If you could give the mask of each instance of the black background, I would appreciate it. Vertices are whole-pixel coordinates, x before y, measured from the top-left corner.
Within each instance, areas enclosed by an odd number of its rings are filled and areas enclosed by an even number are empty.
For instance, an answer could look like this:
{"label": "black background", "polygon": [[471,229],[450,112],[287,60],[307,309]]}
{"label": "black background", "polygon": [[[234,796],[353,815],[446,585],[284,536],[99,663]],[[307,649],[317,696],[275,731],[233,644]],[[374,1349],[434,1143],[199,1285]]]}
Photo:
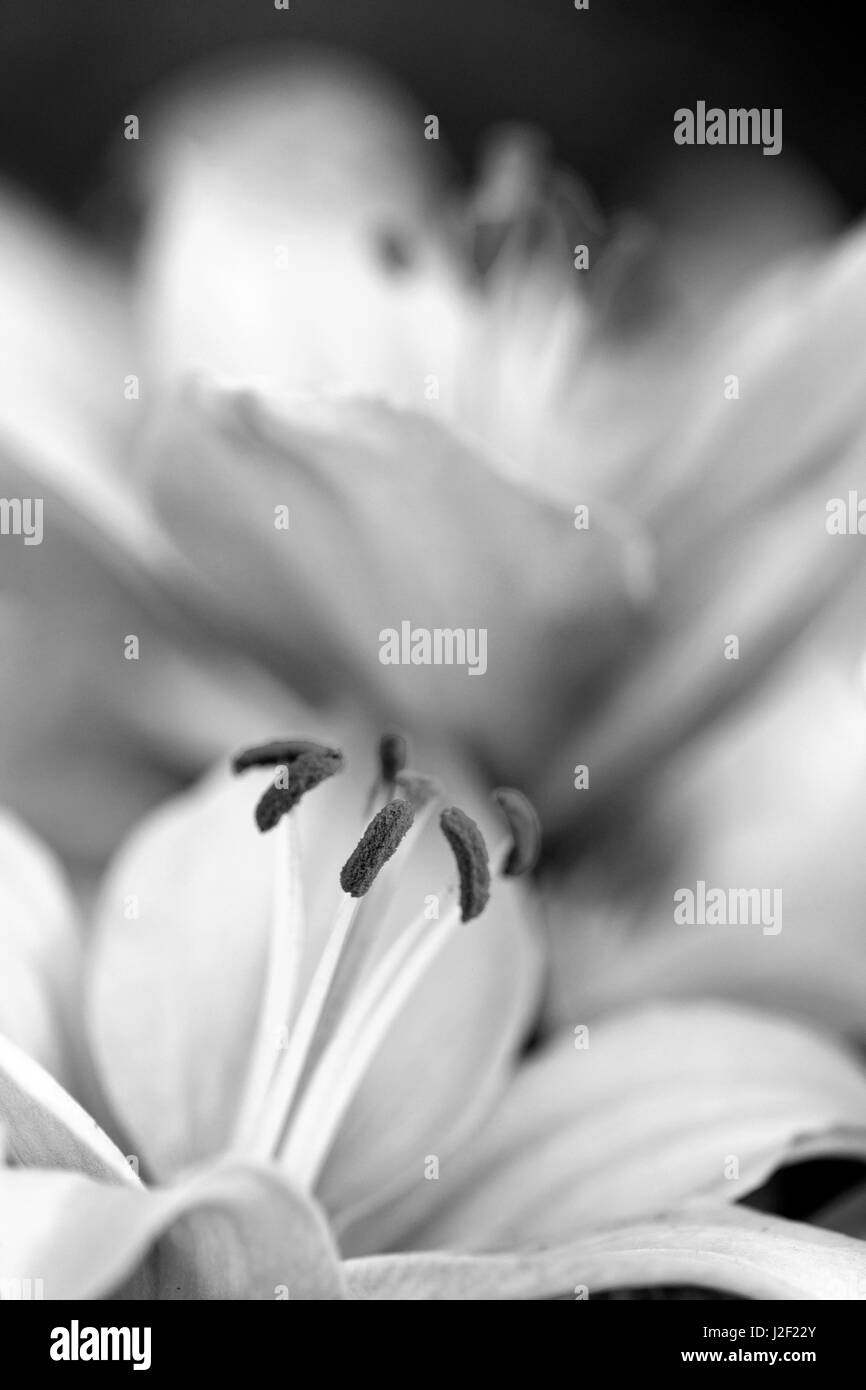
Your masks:
{"label": "black background", "polygon": [[269,38],[290,44],[296,36],[335,43],[383,62],[432,110],[439,114],[449,142],[466,164],[479,131],[496,119],[519,117],[539,121],[553,136],[557,150],[586,176],[605,204],[641,197],[656,154],[672,148],[672,111],[702,98],[711,104],[783,107],[785,150],[796,146],[839,195],[849,215],[864,204],[862,45],[854,26],[856,7],[769,0],[760,5],[743,0],[591,0],[588,12],[575,12],[572,0],[291,0],[290,12],[276,12],[272,0],[0,0],[0,169],[64,209],[76,210],[99,183],[108,137],[154,82],[206,54]]}

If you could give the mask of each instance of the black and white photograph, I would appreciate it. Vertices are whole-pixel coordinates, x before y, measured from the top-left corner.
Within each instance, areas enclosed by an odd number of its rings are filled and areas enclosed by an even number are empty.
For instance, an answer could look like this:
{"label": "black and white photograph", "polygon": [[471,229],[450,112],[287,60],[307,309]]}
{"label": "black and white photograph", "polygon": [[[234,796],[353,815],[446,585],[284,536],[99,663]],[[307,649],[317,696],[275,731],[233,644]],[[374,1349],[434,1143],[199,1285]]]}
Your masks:
{"label": "black and white photograph", "polygon": [[[665,1373],[688,1362],[830,1363],[826,1304],[866,1301],[866,120],[855,17],[836,6],[673,0],[1,0],[0,53],[0,1296],[27,1370],[89,1375],[88,1361],[167,1375],[180,1369],[158,1302],[568,1301],[589,1348],[602,1325],[607,1369]],[[308,1325],[292,1309],[264,1315],[262,1337]],[[231,1341],[228,1309],[198,1324]]]}

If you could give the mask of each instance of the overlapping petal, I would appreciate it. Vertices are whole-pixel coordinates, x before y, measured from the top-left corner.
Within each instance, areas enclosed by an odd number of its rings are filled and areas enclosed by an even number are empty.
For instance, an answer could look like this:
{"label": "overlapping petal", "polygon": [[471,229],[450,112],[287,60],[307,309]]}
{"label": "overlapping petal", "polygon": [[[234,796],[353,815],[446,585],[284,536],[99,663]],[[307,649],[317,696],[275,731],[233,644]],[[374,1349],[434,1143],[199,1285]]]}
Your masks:
{"label": "overlapping petal", "polygon": [[7,1280],[40,1281],[42,1297],[54,1300],[117,1297],[128,1299],[330,1300],[344,1297],[336,1252],[319,1209],[271,1170],[234,1164],[192,1176],[172,1189],[155,1190],[102,1183],[79,1175],[43,1170],[0,1169],[0,1274]]}
{"label": "overlapping petal", "polygon": [[603,1020],[552,1043],[525,1064],[498,1111],[477,1138],[441,1167],[438,1183],[419,1183],[404,1206],[379,1215],[380,1224],[356,1231],[350,1250],[398,1248],[505,1249],[553,1243],[596,1226],[650,1217],[690,1202],[743,1200],[778,1168],[807,1157],[850,1156],[866,1159],[866,1080],[856,1059],[828,1036],[741,1008],[710,1003],[645,1009]]}
{"label": "overlapping petal", "polygon": [[583,1299],[614,1288],[677,1285],[698,1286],[744,1298],[767,1300],[862,1300],[866,1295],[866,1247],[863,1242],[741,1208],[709,1208],[663,1219],[590,1233],[579,1241],[542,1250],[479,1256],[436,1253],[387,1256],[347,1261],[345,1270],[350,1297],[358,1299],[428,1301]]}

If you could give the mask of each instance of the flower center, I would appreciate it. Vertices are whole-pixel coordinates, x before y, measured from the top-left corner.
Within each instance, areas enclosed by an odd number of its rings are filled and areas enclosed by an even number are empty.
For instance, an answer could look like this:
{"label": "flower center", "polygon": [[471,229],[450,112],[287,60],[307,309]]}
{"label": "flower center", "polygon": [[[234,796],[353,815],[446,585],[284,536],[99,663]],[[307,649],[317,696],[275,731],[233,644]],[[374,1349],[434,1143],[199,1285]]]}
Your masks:
{"label": "flower center", "polygon": [[[462,809],[453,806],[440,809],[439,826],[454,855],[459,880],[438,895],[446,910],[434,920],[422,909],[371,964],[377,931],[397,888],[396,867],[390,864],[408,837],[416,841],[445,799],[436,780],[408,768],[405,738],[391,734],[380,740],[380,771],[371,794],[371,805],[384,798],[339,873],[343,895],[319,959],[302,999],[297,998],[305,935],[301,854],[296,821],[300,799],[345,766],[340,751],[299,740],[280,740],[246,749],[232,761],[235,773],[268,766],[276,769],[256,808],[255,819],[260,832],[276,836],[275,879],[265,987],[257,1033],[234,1135],[237,1146],[261,1159],[277,1159],[300,1184],[313,1189],[347,1112],[380,1047],[413,994],[456,932],[484,910],[491,892],[491,863],[480,828]],[[494,794],[510,832],[493,854],[493,873],[523,874],[534,866],[539,846],[539,822],[527,800],[510,788]]]}

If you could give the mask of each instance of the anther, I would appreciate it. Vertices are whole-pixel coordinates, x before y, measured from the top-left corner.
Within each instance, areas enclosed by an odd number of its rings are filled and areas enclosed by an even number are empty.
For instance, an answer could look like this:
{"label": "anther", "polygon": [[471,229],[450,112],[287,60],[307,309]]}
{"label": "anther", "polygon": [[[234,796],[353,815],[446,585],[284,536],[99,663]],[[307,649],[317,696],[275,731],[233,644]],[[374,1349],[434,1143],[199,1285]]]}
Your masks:
{"label": "anther", "polygon": [[337,751],[315,742],[300,740],[273,740],[266,743],[252,746],[242,751],[233,758],[231,766],[234,773],[238,774],[252,767],[292,764],[305,754],[317,752],[333,754]]}
{"label": "anther", "polygon": [[384,864],[392,857],[414,821],[414,808],[408,801],[396,800],[387,804],[375,815],[358,844],[341,870],[340,883],[345,893],[358,899],[367,893]]}
{"label": "anther", "polygon": [[288,765],[288,786],[273,783],[267,788],[257,804],[255,817],[259,830],[264,833],[274,828],[283,816],[292,810],[306,793],[342,769],[344,761],[342,753],[315,745],[314,750],[301,752]]}
{"label": "anther", "polygon": [[394,784],[406,800],[412,804],[416,812],[421,810],[437,797],[443,795],[443,789],[441,784],[436,778],[408,769],[396,773]]}
{"label": "anther", "polygon": [[440,826],[454,854],[460,878],[460,903],[462,920],[466,922],[480,915],[486,905],[490,895],[490,876],[488,852],[481,831],[475,822],[456,806],[443,811],[440,817]]}
{"label": "anther", "polygon": [[505,876],[517,876],[527,873],[533,869],[538,859],[541,847],[541,827],[538,815],[530,801],[518,790],[511,788],[501,788],[493,791],[493,799],[499,807],[506,819],[513,839],[513,846],[501,870]]}
{"label": "anther", "polygon": [[406,766],[408,759],[408,750],[407,741],[401,733],[392,732],[381,736],[379,746],[380,773],[382,782],[388,785],[393,784],[397,776]]}

